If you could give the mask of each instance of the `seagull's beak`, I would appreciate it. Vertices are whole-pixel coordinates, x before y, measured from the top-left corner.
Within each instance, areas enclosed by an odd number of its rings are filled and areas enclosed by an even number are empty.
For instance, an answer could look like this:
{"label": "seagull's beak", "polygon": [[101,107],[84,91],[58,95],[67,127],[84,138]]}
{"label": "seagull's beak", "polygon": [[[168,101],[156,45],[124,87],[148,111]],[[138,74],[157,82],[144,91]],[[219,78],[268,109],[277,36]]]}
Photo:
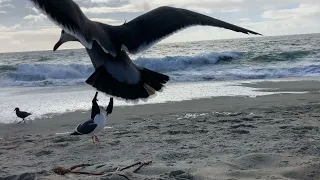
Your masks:
{"label": "seagull's beak", "polygon": [[54,51],[55,51],[63,44],[70,41],[78,41],[75,37],[63,31],[62,30],[61,35],[59,41],[54,45],[53,50]]}
{"label": "seagull's beak", "polygon": [[59,40],[55,45],[53,49],[53,51],[56,51],[63,43],[62,38],[59,39]]}

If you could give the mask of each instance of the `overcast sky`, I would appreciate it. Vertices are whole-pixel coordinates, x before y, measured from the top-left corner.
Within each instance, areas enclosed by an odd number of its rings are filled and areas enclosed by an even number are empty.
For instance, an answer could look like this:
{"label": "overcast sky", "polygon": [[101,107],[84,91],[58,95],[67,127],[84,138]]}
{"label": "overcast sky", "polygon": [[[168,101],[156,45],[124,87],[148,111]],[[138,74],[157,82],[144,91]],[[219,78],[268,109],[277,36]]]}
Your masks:
{"label": "overcast sky", "polygon": [[[268,36],[293,34],[312,33],[320,33],[320,0],[76,0],[86,15],[91,19],[114,25],[122,24],[125,20],[128,21],[154,8],[165,5],[184,8],[202,13],[258,32]],[[52,50],[53,46],[58,39],[60,34],[59,28],[49,21],[45,16],[38,12],[28,0],[0,0],[0,52],[9,52],[41,50]],[[191,41],[234,38],[245,37],[249,36],[223,29],[210,27],[194,27],[182,31],[166,39],[161,42],[172,42]],[[80,48],[82,47],[78,42],[63,44],[62,48]]]}

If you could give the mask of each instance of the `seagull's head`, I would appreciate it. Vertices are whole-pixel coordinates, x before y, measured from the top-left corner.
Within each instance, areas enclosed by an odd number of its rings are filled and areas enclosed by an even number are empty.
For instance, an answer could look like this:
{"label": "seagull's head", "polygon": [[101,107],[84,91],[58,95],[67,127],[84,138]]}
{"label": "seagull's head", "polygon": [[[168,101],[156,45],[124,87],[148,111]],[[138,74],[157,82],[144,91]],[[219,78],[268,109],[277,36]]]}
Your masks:
{"label": "seagull's head", "polygon": [[59,40],[55,45],[53,49],[53,51],[55,51],[63,44],[70,41],[78,41],[75,37],[69,34],[63,30],[62,29],[60,38]]}
{"label": "seagull's head", "polygon": [[15,108],[14,112],[15,111],[19,111],[19,108]]}

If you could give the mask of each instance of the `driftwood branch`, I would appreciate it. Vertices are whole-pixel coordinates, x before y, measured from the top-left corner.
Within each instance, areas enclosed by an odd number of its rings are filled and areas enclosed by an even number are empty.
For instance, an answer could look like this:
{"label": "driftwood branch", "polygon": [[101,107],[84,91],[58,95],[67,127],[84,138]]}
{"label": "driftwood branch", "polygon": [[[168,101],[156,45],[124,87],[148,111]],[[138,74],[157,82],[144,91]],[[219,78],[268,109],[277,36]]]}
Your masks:
{"label": "driftwood branch", "polygon": [[140,170],[143,166],[148,165],[152,163],[152,161],[145,161],[143,162],[138,162],[129,166],[125,167],[120,169],[119,171],[124,171],[122,170],[128,169],[137,165],[141,165],[132,172],[135,173]]}
{"label": "driftwood branch", "polygon": [[139,167],[134,170],[133,173],[137,173],[137,171],[139,171],[143,166],[148,165],[152,163],[152,161],[144,161],[146,162],[142,162]]}
{"label": "driftwood branch", "polygon": [[128,169],[134,166],[141,164],[141,162],[138,162],[136,163],[123,168],[119,169],[119,171],[124,171],[122,170]]}
{"label": "driftwood branch", "polygon": [[103,173],[95,173],[79,172],[73,172],[71,171],[77,168],[90,166],[93,164],[80,164],[78,165],[72,166],[72,167],[68,169],[68,168],[61,167],[59,166],[54,168],[53,171],[54,172],[57,174],[62,175],[69,174],[67,173],[79,174],[94,175],[103,175]]}
{"label": "driftwood branch", "polygon": [[[78,164],[80,165],[75,165],[70,168],[66,168],[59,166],[53,168],[53,172],[59,175],[64,175],[69,173],[76,174],[93,175],[97,175],[97,176],[106,174],[104,173],[97,173],[79,172],[71,172],[75,169],[83,167],[92,166],[92,164]],[[122,171],[126,169],[128,169],[135,166],[139,165],[134,171],[133,169],[133,173],[137,173],[143,166],[148,165],[152,163],[152,161],[145,161],[141,162],[138,162],[120,169],[118,167],[118,171]]]}

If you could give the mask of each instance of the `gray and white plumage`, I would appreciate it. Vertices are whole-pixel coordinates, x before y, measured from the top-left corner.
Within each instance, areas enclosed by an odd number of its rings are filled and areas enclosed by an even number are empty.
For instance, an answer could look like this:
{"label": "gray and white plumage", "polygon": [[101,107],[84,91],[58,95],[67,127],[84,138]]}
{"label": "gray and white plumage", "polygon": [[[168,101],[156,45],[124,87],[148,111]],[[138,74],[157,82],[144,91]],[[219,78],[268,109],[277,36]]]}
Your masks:
{"label": "gray and white plumage", "polygon": [[[115,57],[108,53],[105,53],[99,44],[95,41],[93,41],[92,49],[86,48],[86,50],[90,58],[93,65],[96,70],[85,82],[89,84],[97,89],[97,90],[113,96],[122,98],[128,100],[132,100],[145,99],[156,93],[158,91],[160,91],[169,80],[169,76],[159,73],[155,72],[143,67],[136,65],[130,58],[125,51],[120,51],[118,55]],[[78,41],[76,38],[62,30],[61,32],[61,36],[59,40],[54,47],[54,51],[62,44],[69,41]]]}
{"label": "gray and white plumage", "polygon": [[96,41],[106,53],[110,53],[115,57],[122,49],[131,53],[138,53],[146,49],[162,39],[182,29],[192,26],[198,25],[219,27],[242,33],[261,35],[261,34],[217,19],[198,13],[184,9],[164,6],[157,8],[138,17],[129,22],[119,26],[113,26],[89,20],[74,1],[70,0],[56,1],[58,0],[29,0],[32,2],[45,14],[60,27],[68,33],[75,37],[87,48],[91,49],[93,41]]}
{"label": "gray and white plumage", "polygon": [[152,71],[146,68],[136,65],[130,58],[125,51],[121,51],[116,57],[114,57],[108,53],[105,53],[99,45],[94,41],[92,49],[86,49],[93,63],[96,70],[86,81],[86,82],[100,91],[113,96],[120,97],[127,100],[132,100],[145,99],[153,95],[158,91],[160,91],[169,80],[169,77],[166,75]]}
{"label": "gray and white plumage", "polygon": [[106,116],[112,113],[113,107],[113,98],[110,98],[110,101],[108,107],[105,109],[97,104],[97,100],[96,98],[98,94],[97,92],[95,96],[95,97],[92,101],[91,119],[86,121],[85,122],[78,125],[73,133],[69,134],[72,135],[91,135],[96,136],[94,135],[102,130],[103,130],[106,124]]}
{"label": "gray and white plumage", "polygon": [[[95,122],[95,121],[91,119],[83,123],[78,125],[75,130],[75,132],[70,135],[83,135],[93,133],[94,131],[97,127],[97,122]],[[99,118],[98,116],[97,118]]]}

